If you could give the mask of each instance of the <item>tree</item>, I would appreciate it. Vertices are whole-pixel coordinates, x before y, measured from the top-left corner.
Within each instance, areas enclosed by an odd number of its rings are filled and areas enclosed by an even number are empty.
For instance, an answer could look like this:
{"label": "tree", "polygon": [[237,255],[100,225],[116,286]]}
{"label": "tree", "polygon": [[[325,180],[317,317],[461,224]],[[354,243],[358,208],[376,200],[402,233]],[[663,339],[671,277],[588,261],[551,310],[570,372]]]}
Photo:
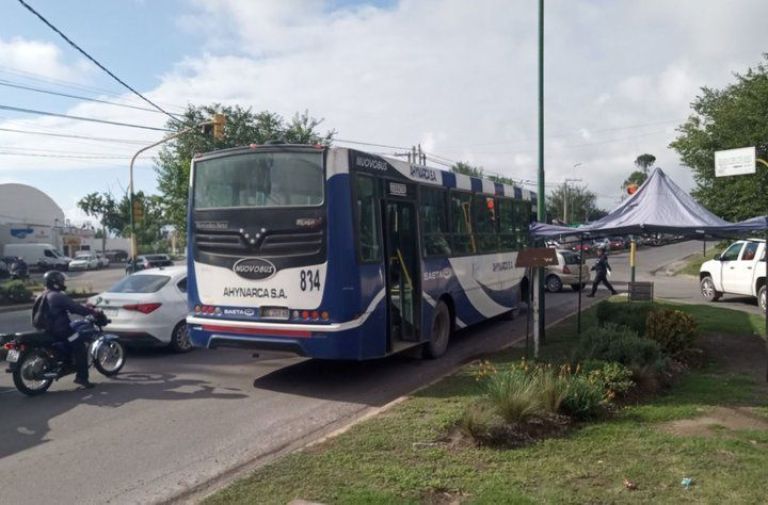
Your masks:
{"label": "tree", "polygon": [[206,106],[189,106],[180,118],[170,120],[166,125],[176,132],[210,119],[217,112],[227,116],[223,139],[218,140],[197,130],[192,131],[170,142],[163,147],[155,161],[155,168],[158,178],[158,188],[163,197],[158,203],[165,215],[167,224],[173,225],[183,237],[186,228],[186,220],[188,200],[190,163],[195,154],[225,148],[264,143],[271,140],[281,140],[289,143],[318,144],[330,145],[336,131],[329,131],[324,134],[318,133],[317,129],[322,121],[311,117],[308,112],[298,113],[287,123],[280,115],[266,111],[255,113],[249,108],[215,104]]}
{"label": "tree", "polygon": [[113,196],[108,192],[103,193],[93,192],[80,199],[76,205],[87,215],[97,218],[102,228],[101,234],[102,242],[102,253],[106,247],[107,232],[116,233],[121,233],[124,227],[124,223],[121,218],[118,208]]}
{"label": "tree", "polygon": [[645,172],[638,170],[632,172],[628,178],[623,182],[622,186],[622,190],[626,189],[630,184],[636,184],[639,186],[643,184],[647,180],[648,176]]}
{"label": "tree", "polygon": [[596,203],[596,194],[588,190],[586,186],[571,186],[561,185],[552,191],[546,198],[547,215],[559,218],[566,222],[566,218],[564,215],[564,206],[567,200],[568,213],[567,222],[574,223],[578,223],[588,221],[599,218],[602,211],[597,208]]}
{"label": "tree", "polygon": [[767,213],[768,207],[765,196],[765,189],[768,185],[768,169],[758,167],[757,174],[715,178],[714,151],[755,145],[759,155],[768,152],[768,117],[765,112],[768,108],[768,54],[763,54],[764,62],[742,74],[735,74],[736,82],[720,90],[705,87],[691,105],[693,112],[685,123],[678,127],[679,136],[669,145],[680,155],[683,164],[692,170],[696,186],[692,194],[700,203],[716,214],[728,220],[736,221]]}
{"label": "tree", "polygon": [[638,156],[634,162],[637,167],[641,169],[643,173],[647,176],[650,167],[652,167],[656,160],[655,156],[651,154],[646,153]]}

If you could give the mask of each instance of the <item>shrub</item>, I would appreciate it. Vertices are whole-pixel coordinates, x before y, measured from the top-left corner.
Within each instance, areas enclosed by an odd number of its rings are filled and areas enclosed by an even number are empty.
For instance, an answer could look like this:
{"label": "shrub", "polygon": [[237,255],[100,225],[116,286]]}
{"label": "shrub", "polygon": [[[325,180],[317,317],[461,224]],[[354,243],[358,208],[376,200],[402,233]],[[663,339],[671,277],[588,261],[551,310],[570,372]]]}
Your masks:
{"label": "shrub", "polygon": [[574,361],[579,362],[591,359],[620,363],[626,366],[643,366],[657,362],[661,356],[660,349],[658,343],[652,340],[638,337],[636,332],[628,328],[611,323],[606,323],[602,326],[594,327],[584,332],[574,352]]}
{"label": "shrub", "polygon": [[15,280],[4,283],[0,288],[0,297],[4,298],[13,303],[21,303],[29,301],[32,299],[32,292],[28,289],[23,281],[19,280]]}
{"label": "shrub", "polygon": [[576,374],[569,377],[567,390],[561,403],[561,412],[574,418],[582,420],[596,417],[603,411],[605,406],[609,401],[606,397],[603,384],[593,376],[581,374]]}
{"label": "shrub", "polygon": [[678,354],[692,346],[696,336],[697,328],[694,318],[688,314],[678,310],[665,309],[654,311],[649,313],[646,321],[646,337],[659,343],[662,350],[666,353],[673,356]]}
{"label": "shrub", "polygon": [[643,336],[646,330],[646,322],[648,315],[656,310],[653,304],[649,302],[639,302],[617,303],[606,301],[602,301],[597,305],[596,314],[597,319],[600,326],[611,323],[622,326],[625,326],[635,331],[639,336]]}
{"label": "shrub", "polygon": [[588,360],[580,365],[582,373],[586,374],[602,384],[605,395],[610,400],[622,396],[635,386],[633,379],[633,370],[617,362],[608,362],[597,360]]}
{"label": "shrub", "polygon": [[536,377],[527,373],[523,370],[515,368],[511,370],[497,373],[489,377],[487,384],[487,396],[497,413],[508,423],[518,423],[527,421],[541,410],[542,406]]}
{"label": "shrub", "polygon": [[485,441],[491,438],[494,427],[498,422],[498,417],[489,403],[480,401],[472,403],[465,409],[459,421],[459,427],[467,434],[476,440],[481,441]]}

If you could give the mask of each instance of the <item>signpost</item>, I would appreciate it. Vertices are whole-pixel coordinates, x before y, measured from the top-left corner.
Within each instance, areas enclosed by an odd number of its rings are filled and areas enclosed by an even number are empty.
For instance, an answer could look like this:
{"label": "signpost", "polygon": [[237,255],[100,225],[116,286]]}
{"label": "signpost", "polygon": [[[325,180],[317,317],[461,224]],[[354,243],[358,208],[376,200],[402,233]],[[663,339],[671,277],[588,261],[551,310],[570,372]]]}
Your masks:
{"label": "signpost", "polygon": [[[718,151],[715,152],[715,176],[719,177],[750,174],[756,174],[756,163],[760,163],[768,168],[768,162],[762,159],[756,157],[756,147],[750,147]],[[766,380],[768,383],[768,299],[764,302],[760,298],[758,291],[758,306],[766,305],[765,316],[766,338]],[[765,274],[768,278],[768,228],[767,228],[763,254],[765,261],[766,270]]]}
{"label": "signpost", "polygon": [[[532,288],[543,284],[543,277],[544,267],[557,264],[557,258],[555,250],[551,248],[531,248],[520,251],[517,256],[515,266],[517,268],[528,268],[532,273],[533,277],[528,285]],[[538,358],[539,354],[541,332],[536,330],[539,324],[544,327],[543,315],[540,311],[540,304],[534,302],[534,320],[537,326],[534,330],[534,358]],[[526,348],[528,340],[528,331],[526,331]]]}
{"label": "signpost", "polygon": [[756,173],[756,156],[755,147],[742,148],[719,151],[715,151],[715,175],[718,177],[751,174]]}

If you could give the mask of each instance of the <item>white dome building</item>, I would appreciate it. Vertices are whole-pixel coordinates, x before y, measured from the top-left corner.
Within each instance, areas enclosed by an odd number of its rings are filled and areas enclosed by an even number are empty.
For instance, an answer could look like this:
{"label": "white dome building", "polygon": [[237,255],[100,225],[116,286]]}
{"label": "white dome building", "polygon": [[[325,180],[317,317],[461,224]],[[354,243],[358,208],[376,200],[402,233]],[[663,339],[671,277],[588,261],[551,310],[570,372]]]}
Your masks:
{"label": "white dome building", "polygon": [[4,245],[11,243],[45,243],[61,249],[62,242],[59,231],[65,224],[64,212],[47,194],[31,186],[16,183],[0,184],[0,253],[4,254]]}

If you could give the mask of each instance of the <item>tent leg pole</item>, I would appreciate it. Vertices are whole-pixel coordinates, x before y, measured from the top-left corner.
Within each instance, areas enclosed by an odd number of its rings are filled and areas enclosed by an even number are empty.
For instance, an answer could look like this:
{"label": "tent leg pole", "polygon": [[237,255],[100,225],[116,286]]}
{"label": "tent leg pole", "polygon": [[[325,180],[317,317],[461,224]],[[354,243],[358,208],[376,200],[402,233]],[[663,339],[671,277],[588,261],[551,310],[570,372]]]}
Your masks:
{"label": "tent leg pole", "polygon": [[630,264],[631,270],[630,281],[633,285],[635,283],[636,265],[636,242],[633,235],[630,244]]}
{"label": "tent leg pole", "polygon": [[[765,319],[766,333],[766,382],[768,382],[768,310],[766,310],[764,315]],[[768,280],[768,227],[766,227],[766,235],[765,237],[766,241],[764,245],[764,252],[766,268],[766,280]],[[768,300],[766,300],[766,309],[768,309]],[[768,224],[768,217],[766,217],[766,224]],[[758,298],[758,306],[760,306],[760,301]],[[766,297],[768,297],[768,293],[766,293]]]}
{"label": "tent leg pole", "polygon": [[583,288],[582,277],[582,273],[584,262],[583,239],[583,235],[581,235],[580,238],[579,259],[580,257],[579,272],[578,298],[577,319],[577,335],[581,336],[581,320],[582,292]]}

